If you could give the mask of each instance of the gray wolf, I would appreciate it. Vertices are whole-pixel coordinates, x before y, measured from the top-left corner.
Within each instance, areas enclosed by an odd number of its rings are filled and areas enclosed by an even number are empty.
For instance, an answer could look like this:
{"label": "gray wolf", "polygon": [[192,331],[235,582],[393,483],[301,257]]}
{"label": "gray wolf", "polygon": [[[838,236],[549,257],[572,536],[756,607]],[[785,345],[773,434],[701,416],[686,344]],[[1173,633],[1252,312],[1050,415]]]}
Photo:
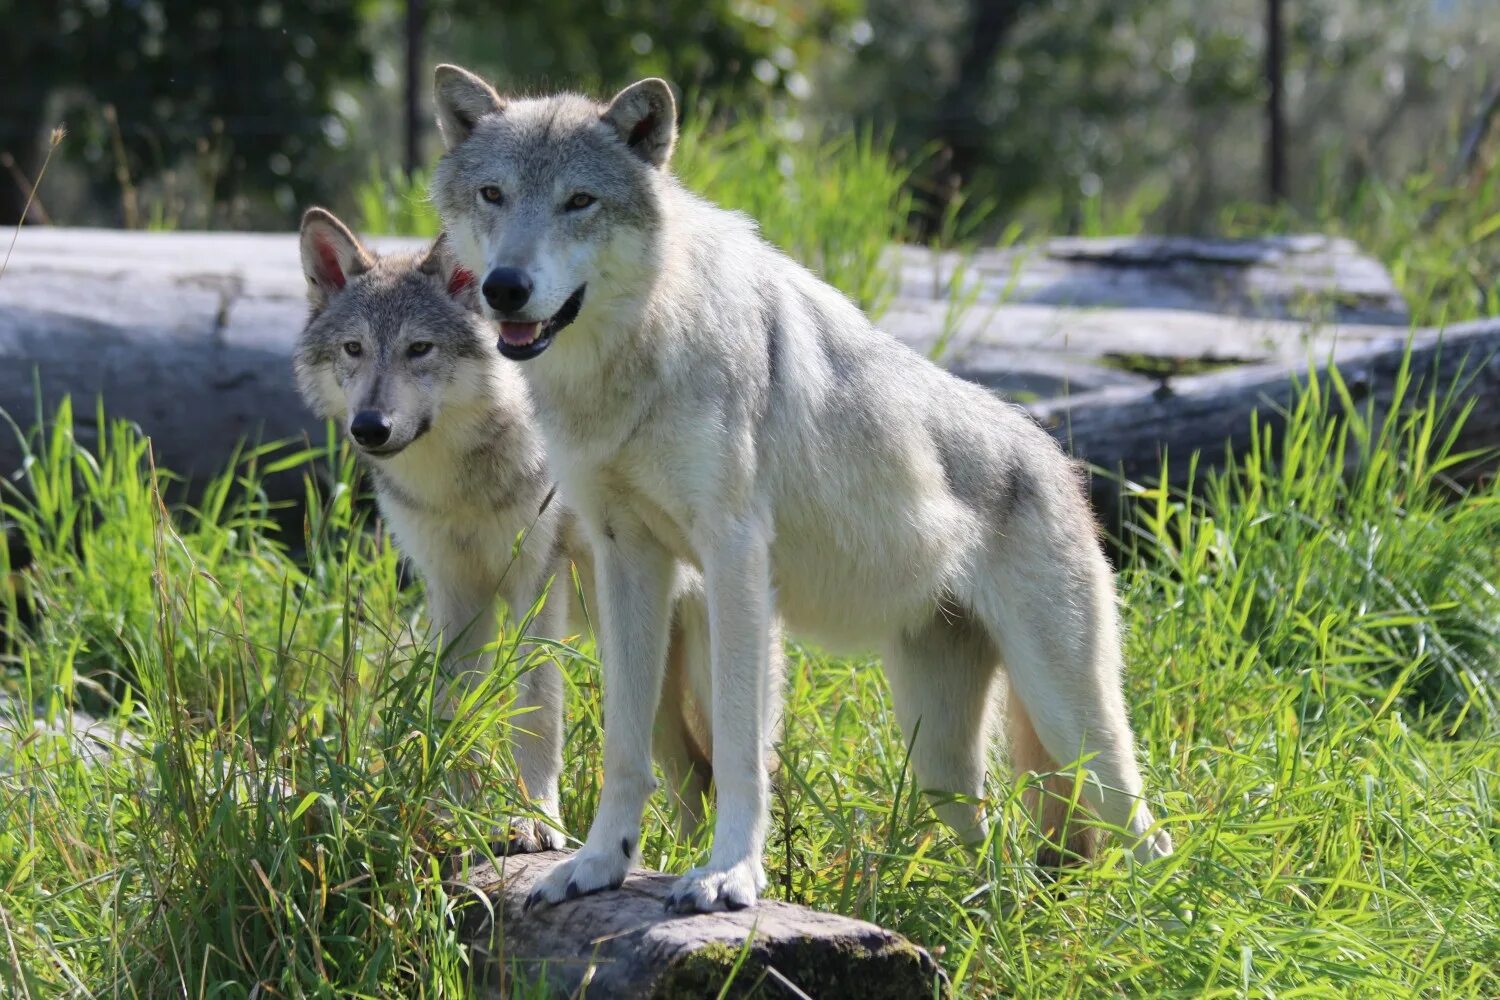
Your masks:
{"label": "gray wolf", "polygon": [[[519,618],[546,592],[546,600],[530,627],[530,636],[558,641],[570,630],[568,561],[576,556],[584,593],[592,599],[592,562],[569,513],[554,501],[541,438],[533,425],[528,390],[514,366],[496,357],[493,332],[481,318],[474,275],[457,264],[440,238],[426,254],[376,256],[331,213],[314,207],[303,218],[300,245],[312,311],[293,358],[296,381],[310,407],[346,432],[370,476],[383,520],[424,581],[433,623],[449,647],[443,660],[451,681],[443,696],[453,702],[492,669],[498,599]],[[711,734],[696,705],[706,705],[706,626],[698,582],[685,580],[674,625],[670,674],[655,740],[656,752],[679,797],[681,825],[695,827],[709,778],[708,750]],[[517,662],[536,664],[517,680],[514,753],[530,815],[509,821],[510,850],[536,851],[565,846],[557,809],[563,745],[563,679],[554,658],[520,648]]]}
{"label": "gray wolf", "polygon": [[583,848],[550,871],[533,895],[540,904],[619,885],[636,850],[644,805],[652,787],[648,733],[663,668],[672,581],[688,566],[704,576],[710,628],[713,759],[718,811],[709,861],[677,881],[671,903],[683,911],[747,907],[762,889],[769,786],[763,767],[777,704],[772,652],[775,620],[832,648],[879,648],[920,785],[937,794],[937,813],[968,841],[986,836],[983,782],[998,687],[1009,678],[1011,756],[1017,767],[1044,772],[1084,759],[1087,803],[1145,860],[1169,854],[1172,842],[1147,809],[1121,690],[1121,650],[1114,584],[1075,468],[1056,443],[1018,409],[954,377],[877,331],[850,301],[760,238],[752,221],[689,193],[669,172],[677,111],[667,83],[643,79],[603,104],[572,94],[508,101],[471,72],[447,65],[436,70],[436,100],[445,149],[430,190],[461,262],[478,276],[501,354],[519,362],[562,494],[579,514],[598,562],[604,679],[605,767],[602,801]]}

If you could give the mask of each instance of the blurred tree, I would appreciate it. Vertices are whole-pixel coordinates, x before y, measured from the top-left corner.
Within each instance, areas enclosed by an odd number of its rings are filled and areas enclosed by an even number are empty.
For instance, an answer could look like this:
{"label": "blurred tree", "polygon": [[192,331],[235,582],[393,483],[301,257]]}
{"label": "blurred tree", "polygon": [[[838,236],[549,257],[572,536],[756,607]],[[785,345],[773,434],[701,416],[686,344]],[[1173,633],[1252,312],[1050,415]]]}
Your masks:
{"label": "blurred tree", "polygon": [[[899,145],[923,161],[917,182],[927,186],[927,204],[946,205],[960,179],[967,201],[997,203],[1009,218],[1024,208],[1047,227],[1110,228],[1099,213],[1170,229],[1208,229],[1226,203],[1263,199],[1268,183],[1268,0],[1075,0],[867,0],[868,40],[854,53],[848,72],[830,77],[822,95],[830,116],[871,120],[892,129]],[[1500,48],[1497,0],[1307,0],[1277,4],[1282,38],[1280,105],[1283,192],[1291,207],[1306,207],[1353,190],[1371,176],[1393,178],[1428,167],[1432,151],[1451,141],[1455,115],[1468,116],[1493,84],[1489,71]]]}
{"label": "blurred tree", "polygon": [[1244,20],[1221,8],[1199,14],[1192,0],[1088,0],[1067,4],[1037,0],[868,0],[872,33],[835,100],[842,106],[894,128],[898,143],[925,158],[918,182],[926,185],[928,206],[947,207],[961,182],[966,199],[1011,208],[1040,191],[1058,200],[1054,210],[1073,215],[1116,166],[1138,176],[1144,166],[1158,167],[1183,144],[1180,133],[1168,149],[1145,139],[1167,119],[1157,113],[1174,98],[1228,105],[1249,101],[1260,81]]}
{"label": "blurred tree", "polygon": [[811,66],[829,37],[861,14],[865,0],[553,0],[547,3],[516,4],[485,0],[426,0],[435,17],[447,16],[431,36],[435,60],[465,59],[492,76],[502,87],[585,87],[607,92],[650,74],[668,79],[692,100],[709,97],[727,106],[789,98],[800,101],[809,95]]}
{"label": "blurred tree", "polygon": [[984,161],[987,151],[984,130],[975,118],[982,101],[978,99],[988,91],[995,66],[1006,37],[1029,8],[1040,4],[1043,0],[969,0],[967,15],[960,33],[960,52],[952,82],[938,104],[934,125],[940,156],[936,162],[939,174],[929,192],[926,210],[920,213],[918,230],[926,235],[931,235],[965,182],[971,180]]}
{"label": "blurred tree", "polygon": [[[490,0],[0,0],[0,155],[0,187],[0,221],[14,221],[50,126],[66,118],[72,133],[42,195],[58,221],[142,222],[163,203],[180,204],[181,224],[285,226],[312,197],[348,204],[353,187],[400,164],[425,165],[434,155],[429,91],[431,64],[443,60],[471,65],[513,93],[575,87],[603,94],[648,73],[672,80],[695,118],[709,102],[719,118],[759,117],[785,137],[872,123],[916,163],[930,221],[943,223],[960,181],[965,205],[998,205],[1004,217],[1081,231],[1212,228],[1225,206],[1262,198],[1267,182],[1267,0],[807,0],[552,0],[543,4]],[[1281,92],[1287,211],[1329,204],[1367,183],[1431,169],[1445,177],[1458,167],[1433,160],[1500,89],[1500,0],[1280,0],[1284,44]]]}
{"label": "blurred tree", "polygon": [[1266,15],[1265,73],[1267,93],[1267,183],[1269,199],[1274,203],[1284,201],[1288,193],[1285,123],[1283,108],[1284,74],[1283,0],[1266,0]]}
{"label": "blurred tree", "polygon": [[[0,57],[6,69],[6,85],[0,89],[0,151],[12,151],[20,171],[29,176],[53,118],[69,122],[68,156],[83,159],[95,184],[116,186],[127,225],[143,223],[131,189],[142,179],[190,161],[213,206],[245,194],[271,192],[287,212],[319,190],[318,150],[324,148],[329,90],[335,80],[364,73],[368,63],[354,6],[341,0],[51,0],[0,0]],[[12,177],[0,184],[0,223],[14,223],[26,196]]]}
{"label": "blurred tree", "polygon": [[423,138],[431,123],[416,110],[425,108],[431,63],[457,62],[483,73],[503,90],[584,89],[603,95],[643,76],[660,76],[675,84],[686,101],[712,100],[721,115],[735,110],[760,111],[769,102],[785,112],[811,95],[813,65],[830,36],[844,29],[861,12],[865,0],[557,0],[543,4],[508,4],[490,0],[365,0],[375,19],[400,27],[406,54],[402,83],[403,162],[409,174],[425,162]]}

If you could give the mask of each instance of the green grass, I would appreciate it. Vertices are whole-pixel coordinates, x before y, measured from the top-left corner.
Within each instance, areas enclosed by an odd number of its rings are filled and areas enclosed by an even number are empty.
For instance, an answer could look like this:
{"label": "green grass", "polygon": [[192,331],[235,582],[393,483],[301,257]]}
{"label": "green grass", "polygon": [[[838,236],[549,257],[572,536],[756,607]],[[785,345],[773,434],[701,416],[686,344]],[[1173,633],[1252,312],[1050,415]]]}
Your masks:
{"label": "green grass", "polygon": [[[1131,558],[1119,580],[1128,630],[1128,690],[1152,792],[1179,847],[1168,863],[1136,869],[1117,848],[1050,885],[1028,861],[1038,844],[1020,805],[1021,780],[999,770],[988,788],[996,832],[978,857],[952,842],[913,791],[876,662],[790,646],[788,722],[767,861],[772,895],[884,922],[937,949],[961,996],[1500,996],[1500,719],[1494,699],[1500,648],[1500,486],[1457,495],[1443,481],[1458,459],[1445,442],[1463,411],[1437,391],[1409,390],[1402,418],[1372,422],[1334,383],[1310,384],[1279,437],[1268,433],[1193,500],[1154,488],[1135,492]],[[412,638],[421,627],[421,594],[401,587],[396,554],[368,525],[345,450],[248,453],[192,507],[164,508],[145,444],[128,426],[112,423],[92,453],[78,442],[67,406],[31,444],[25,477],[4,487],[6,531],[31,555],[26,567],[0,564],[0,648],[11,715],[31,704],[65,727],[77,705],[116,722],[129,742],[92,764],[67,737],[39,734],[0,753],[0,992],[16,996],[464,996],[473,971],[454,919],[474,901],[445,889],[444,858],[458,845],[483,849],[488,818],[507,810],[506,667],[454,723],[432,713],[435,662]],[[599,677],[590,642],[559,650],[570,679],[565,821],[572,832],[586,829],[600,785]],[[307,516],[299,538],[277,537],[260,478],[287,465],[307,472]],[[675,844],[653,810],[644,847],[646,864],[676,871],[701,858],[705,843]],[[465,805],[459,787],[483,774],[485,795]],[[510,652],[524,621],[497,640]]]}
{"label": "green grass", "polygon": [[367,178],[354,186],[353,192],[360,232],[370,234],[434,237],[441,231],[441,222],[427,194],[429,172],[419,169],[411,175],[396,167],[383,168],[377,160],[372,160]]}

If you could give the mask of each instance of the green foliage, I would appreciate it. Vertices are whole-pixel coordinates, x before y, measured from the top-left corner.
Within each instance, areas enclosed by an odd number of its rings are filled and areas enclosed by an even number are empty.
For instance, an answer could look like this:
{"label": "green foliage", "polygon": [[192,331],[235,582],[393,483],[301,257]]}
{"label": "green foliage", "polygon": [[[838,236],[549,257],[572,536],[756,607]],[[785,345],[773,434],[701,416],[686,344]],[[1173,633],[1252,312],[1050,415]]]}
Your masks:
{"label": "green foliage", "polygon": [[1229,630],[1252,643],[1256,669],[1280,676],[1304,675],[1311,685],[1305,704],[1324,700],[1333,688],[1347,688],[1406,712],[1406,724],[1434,734],[1454,731],[1467,720],[1481,734],[1500,733],[1500,601],[1493,560],[1500,547],[1500,491],[1492,487],[1472,495],[1456,495],[1446,484],[1452,472],[1477,456],[1453,451],[1453,442],[1473,401],[1459,384],[1419,389],[1422,373],[1402,369],[1391,410],[1378,415],[1371,404],[1359,407],[1336,370],[1327,381],[1313,380],[1299,393],[1280,439],[1258,420],[1247,451],[1207,477],[1200,503],[1157,488],[1136,491],[1135,566],[1150,567],[1154,602],[1183,611],[1159,637],[1154,656],[1167,664],[1203,630],[1202,642]]}
{"label": "green foliage", "polygon": [[897,164],[887,141],[868,131],[849,136],[796,140],[780,138],[768,119],[748,119],[722,127],[698,126],[686,129],[673,165],[685,184],[724,207],[741,211],[758,221],[763,237],[798,259],[866,309],[877,314],[893,292],[886,255],[891,244],[901,240],[911,199],[906,187],[907,171]]}
{"label": "green foliage", "polygon": [[[88,993],[246,995],[269,989],[285,995],[460,995],[467,975],[441,867],[456,841],[483,845],[489,816],[527,812],[487,777],[514,771],[499,734],[511,716],[503,691],[525,665],[514,661],[515,637],[530,624],[525,617],[502,640],[498,674],[470,693],[451,723],[433,712],[438,663],[412,636],[408,595],[399,591],[396,553],[366,526],[351,457],[336,449],[246,458],[208,487],[202,505],[166,513],[144,440],[126,423],[112,422],[96,454],[80,447],[65,403],[0,513],[32,555],[22,586],[0,600],[0,643],[9,664],[1,710],[40,704],[50,719],[69,720],[74,702],[112,714],[119,743],[86,765],[81,745],[58,733],[18,747],[0,742],[0,884],[5,886],[3,914],[24,915],[25,926],[6,929],[27,963],[0,963],[0,979],[24,995],[53,995],[59,984],[89,982]],[[257,488],[260,476],[290,466],[308,471],[308,518],[299,561],[275,537]],[[77,905],[85,936],[58,938],[53,920]],[[70,876],[105,861],[112,875],[73,883]]]}
{"label": "green foliage", "polygon": [[366,234],[400,235],[435,237],[441,229],[441,222],[427,195],[428,175],[427,171],[417,171],[410,176],[398,168],[382,169],[378,162],[371,162],[368,178],[353,189],[360,221],[359,232]]}
{"label": "green foliage", "polygon": [[[868,0],[866,41],[844,61],[836,44],[825,48],[837,70],[824,75],[816,102],[835,120],[874,121],[893,130],[896,148],[910,152],[936,150],[919,180],[944,189],[950,164],[959,167],[965,191],[994,199],[1005,217],[1019,217],[1062,232],[1087,232],[1091,200],[1134,201],[1145,191],[1160,194],[1149,228],[1202,233],[1225,205],[1266,199],[1265,0],[1087,0],[1075,4],[1027,0]],[[1292,203],[1305,214],[1318,205],[1324,173],[1333,173],[1344,192],[1373,179],[1391,185],[1419,170],[1447,171],[1455,134],[1468,130],[1495,83],[1489,74],[1499,40],[1488,5],[1406,0],[1307,0],[1284,5],[1285,101]],[[987,16],[1001,25],[993,35],[978,29]]]}
{"label": "green foliage", "polygon": [[434,0],[434,44],[449,59],[489,73],[505,89],[535,90],[539,82],[610,93],[644,76],[667,78],[693,100],[710,94],[744,107],[806,98],[824,42],[860,13],[860,0],[818,0],[808,3],[773,0],[750,3],[725,0],[561,0],[552,3],[511,5],[503,13],[504,30],[495,30],[497,14],[493,5],[477,0]]}
{"label": "green foliage", "polygon": [[[203,173],[204,196],[215,206],[248,195],[276,195],[286,215],[323,189],[318,152],[327,148],[325,125],[333,81],[363,74],[369,67],[354,6],[339,0],[303,0],[295,3],[225,0],[64,0],[43,4],[0,0],[0,59],[6,67],[6,83],[0,95],[0,149],[14,151],[29,170],[32,146],[52,123],[39,116],[54,111],[70,125],[69,158],[84,165],[95,185],[112,190],[129,226],[145,225],[148,217],[133,204],[140,179],[187,165]],[[8,195],[14,190],[8,179],[0,188]],[[0,217],[11,215],[0,200]]]}
{"label": "green foliage", "polygon": [[[1500,660],[1500,484],[1459,496],[1443,485],[1464,404],[1411,382],[1398,415],[1376,420],[1335,380],[1307,385],[1278,437],[1265,432],[1194,499],[1147,486],[1134,492],[1133,557],[1121,574],[1130,700],[1152,791],[1180,849],[1171,860],[1142,869],[1112,845],[1099,861],[1047,882],[1029,861],[1039,842],[1020,800],[1029,779],[998,773],[988,787],[995,832],[976,858],[939,827],[906,773],[907,758],[875,662],[790,646],[786,726],[767,862],[772,895],[892,924],[942,953],[959,996],[1235,995],[1496,996],[1500,981],[1489,955],[1500,936],[1500,861],[1495,852],[1500,753],[1493,664]],[[164,509],[138,434],[101,418],[101,444],[85,450],[66,406],[32,443],[32,455],[0,514],[31,554],[29,566],[0,565],[0,684],[13,725],[29,731],[28,705],[66,727],[75,704],[89,705],[121,733],[112,752],[59,733],[0,743],[0,984],[14,994],[464,996],[475,960],[456,927],[474,900],[452,890],[455,846],[484,850],[489,818],[506,813],[514,773],[503,743],[519,621],[497,639],[501,675],[451,723],[434,716],[435,659],[421,646],[418,595],[399,588],[396,555],[368,526],[346,449],[248,454],[193,508]],[[601,768],[598,668],[584,639],[559,651],[570,686],[564,824],[580,833],[597,805]],[[297,558],[273,531],[257,482],[285,466],[308,473],[308,514]],[[647,819],[645,863],[675,871],[702,860],[706,840],[674,841],[658,796]]]}
{"label": "green foliage", "polygon": [[[973,205],[995,205],[1004,216],[1067,232],[1119,231],[1143,211],[1152,229],[1204,231],[1225,206],[1264,198],[1264,0],[1099,0],[1070,4],[1029,0],[613,0],[497,5],[479,0],[425,0],[424,63],[455,60],[489,74],[505,89],[524,94],[570,88],[604,94],[649,73],[671,79],[690,107],[711,99],[737,123],[766,116],[773,127],[846,134],[872,128],[920,170],[914,185],[923,210],[946,203],[956,168]],[[66,0],[42,4],[0,0],[0,63],[9,71],[0,95],[0,152],[17,158],[0,173],[0,223],[18,216],[44,148],[43,135],[61,117],[73,128],[63,166],[40,201],[58,222],[165,228],[275,228],[292,224],[301,208],[360,184],[369,157],[395,163],[405,142],[405,0],[252,0]],[[1456,135],[1479,123],[1500,41],[1484,5],[1410,0],[1309,0],[1286,7],[1287,110],[1293,205],[1310,217],[1328,180],[1345,193],[1453,166],[1445,157]],[[427,107],[427,67],[419,72],[418,100]],[[979,28],[997,10],[998,33]]]}

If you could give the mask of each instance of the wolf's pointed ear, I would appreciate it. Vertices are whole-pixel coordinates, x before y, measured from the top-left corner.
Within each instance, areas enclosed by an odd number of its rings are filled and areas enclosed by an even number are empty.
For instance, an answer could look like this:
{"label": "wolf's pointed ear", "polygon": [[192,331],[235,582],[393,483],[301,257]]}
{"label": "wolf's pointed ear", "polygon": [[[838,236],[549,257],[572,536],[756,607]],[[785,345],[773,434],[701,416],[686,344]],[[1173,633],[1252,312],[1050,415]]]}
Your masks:
{"label": "wolf's pointed ear", "polygon": [[349,229],[334,215],[325,209],[315,207],[307,210],[302,219],[300,237],[301,258],[308,283],[309,298],[314,306],[322,306],[331,295],[344,287],[348,279],[365,272],[373,265],[374,259]]}
{"label": "wolf's pointed ear", "polygon": [[436,68],[434,76],[435,99],[438,125],[447,149],[452,149],[468,138],[481,118],[486,115],[503,111],[504,103],[494,88],[476,75],[460,67],[443,63]]}
{"label": "wolf's pointed ear", "polygon": [[676,139],[676,110],[671,88],[665,81],[657,78],[648,78],[631,85],[616,95],[602,115],[602,120],[615,128],[620,137],[637,156],[652,166],[663,167],[670,158]]}
{"label": "wolf's pointed ear", "polygon": [[448,295],[463,306],[479,311],[478,283],[473,272],[459,264],[449,244],[448,237],[444,234],[440,235],[419,267],[422,272],[440,282]]}

